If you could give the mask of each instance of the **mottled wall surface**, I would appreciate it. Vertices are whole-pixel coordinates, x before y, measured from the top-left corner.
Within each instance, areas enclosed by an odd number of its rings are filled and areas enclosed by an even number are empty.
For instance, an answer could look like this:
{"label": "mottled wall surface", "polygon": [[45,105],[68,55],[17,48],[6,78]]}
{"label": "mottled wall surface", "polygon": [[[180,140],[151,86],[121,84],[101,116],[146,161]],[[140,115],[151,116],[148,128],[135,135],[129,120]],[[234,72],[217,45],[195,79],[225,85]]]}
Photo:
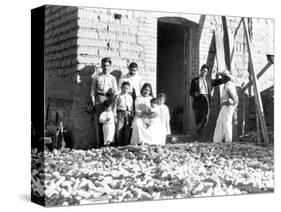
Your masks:
{"label": "mottled wall surface", "polygon": [[[155,94],[157,86],[157,21],[161,20],[168,23],[180,24],[188,27],[190,34],[188,42],[189,46],[185,81],[185,94],[189,91],[190,80],[199,73],[200,66],[206,63],[211,67],[213,75],[217,72],[217,64],[215,58],[216,53],[214,37],[214,30],[223,31],[222,20],[221,16],[184,14],[161,12],[107,9],[97,8],[47,6],[46,13],[45,46],[46,101],[49,106],[48,119],[54,120],[56,111],[61,111],[64,120],[72,134],[75,148],[89,148],[94,146],[95,140],[93,115],[91,111],[90,89],[92,77],[99,70],[101,58],[110,56],[113,63],[112,73],[119,81],[120,75],[128,72],[127,65],[134,60],[139,66],[139,73],[144,81],[151,83]],[[227,17],[226,21],[230,43],[234,50],[233,59],[231,65],[231,71],[237,79],[236,85],[239,91],[242,83],[247,84],[249,80],[248,62],[249,58],[242,24],[238,30],[239,17]],[[273,20],[253,18],[249,26],[251,34],[251,40],[255,69],[258,73],[267,63],[266,54],[273,54]],[[259,80],[261,91],[273,85],[273,65]],[[185,116],[185,123],[189,123],[186,130],[192,131],[194,126],[191,107],[191,99],[187,96],[185,102],[186,111]],[[210,127],[214,126],[220,106],[218,89],[215,88],[213,102],[214,106],[210,120]],[[241,98],[246,96],[246,102],[249,95],[254,95],[248,90],[243,93],[239,92]],[[241,105],[240,103],[238,117],[241,123]],[[77,73],[81,79],[81,83],[76,83]],[[211,137],[212,131],[209,127],[209,132]]]}
{"label": "mottled wall surface", "polygon": [[73,103],[74,81],[74,76],[76,72],[77,44],[77,17],[78,11],[76,7],[52,6],[47,5],[45,12],[45,86],[45,108],[47,116],[46,119],[48,123],[55,125],[59,117],[65,124],[67,129],[71,130],[71,116]]}

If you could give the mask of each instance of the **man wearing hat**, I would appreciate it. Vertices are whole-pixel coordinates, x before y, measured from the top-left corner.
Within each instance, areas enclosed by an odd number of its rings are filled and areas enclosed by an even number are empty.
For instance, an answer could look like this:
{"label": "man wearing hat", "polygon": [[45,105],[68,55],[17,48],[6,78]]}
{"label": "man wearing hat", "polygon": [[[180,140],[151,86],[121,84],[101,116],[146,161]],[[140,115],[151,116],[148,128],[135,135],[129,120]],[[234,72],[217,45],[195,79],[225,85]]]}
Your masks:
{"label": "man wearing hat", "polygon": [[235,83],[234,85],[235,80],[228,70],[226,70],[221,74],[231,79],[223,86],[221,98],[221,108],[217,121],[216,125],[213,139],[214,143],[221,143],[224,139],[226,143],[231,143],[232,141],[232,122],[233,114],[238,104],[238,98],[236,90]]}
{"label": "man wearing hat", "polygon": [[206,77],[209,71],[209,67],[205,64],[201,67],[200,71],[199,76],[196,77],[192,79],[190,87],[189,95],[193,98],[193,102],[192,106],[194,113],[196,126],[196,130],[197,136],[200,136],[203,129],[206,125],[208,121],[211,105],[211,95],[212,87],[220,85],[225,83],[229,81],[231,79],[225,74],[217,73],[217,74],[222,76],[222,78],[220,79],[207,79]]}

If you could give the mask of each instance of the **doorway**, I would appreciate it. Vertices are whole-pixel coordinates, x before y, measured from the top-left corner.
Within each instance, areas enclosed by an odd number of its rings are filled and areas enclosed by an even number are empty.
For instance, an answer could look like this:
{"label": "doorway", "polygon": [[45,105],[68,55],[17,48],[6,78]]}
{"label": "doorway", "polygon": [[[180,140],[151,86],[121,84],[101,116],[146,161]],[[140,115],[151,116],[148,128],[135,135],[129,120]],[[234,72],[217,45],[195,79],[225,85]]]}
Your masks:
{"label": "doorway", "polygon": [[181,134],[185,133],[185,120],[187,108],[186,107],[186,102],[188,98],[186,95],[186,91],[188,66],[189,29],[186,25],[174,23],[174,18],[172,22],[166,21],[170,19],[165,19],[165,21],[161,21],[159,18],[157,28],[158,28],[157,51],[157,93],[165,93],[167,97],[166,105],[169,107],[171,119],[170,122],[172,134]]}

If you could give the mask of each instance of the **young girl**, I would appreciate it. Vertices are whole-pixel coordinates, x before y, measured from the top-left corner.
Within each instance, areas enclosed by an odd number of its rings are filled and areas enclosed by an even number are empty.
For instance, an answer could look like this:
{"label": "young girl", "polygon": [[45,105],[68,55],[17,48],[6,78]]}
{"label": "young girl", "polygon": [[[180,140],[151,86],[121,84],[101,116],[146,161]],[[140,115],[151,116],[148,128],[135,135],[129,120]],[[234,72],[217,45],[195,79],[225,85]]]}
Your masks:
{"label": "young girl", "polygon": [[159,93],[157,96],[157,101],[160,108],[160,112],[161,122],[164,126],[165,130],[165,134],[167,135],[171,134],[170,127],[170,115],[168,107],[165,105],[166,97],[167,96],[163,93]]}
{"label": "young girl", "polygon": [[160,108],[157,104],[157,100],[156,98],[152,98],[150,104],[151,102],[150,117],[150,121],[148,125],[148,130],[150,131],[151,139],[150,143],[148,144],[161,145],[165,145],[166,139],[166,135],[164,125],[162,125],[161,120],[161,113]]}
{"label": "young girl", "polygon": [[112,101],[106,100],[104,103],[105,111],[101,113],[100,117],[99,118],[99,122],[103,124],[102,130],[103,128],[104,144],[105,146],[109,146],[111,142],[112,144],[114,140],[115,128],[114,115],[112,109],[113,104]]}

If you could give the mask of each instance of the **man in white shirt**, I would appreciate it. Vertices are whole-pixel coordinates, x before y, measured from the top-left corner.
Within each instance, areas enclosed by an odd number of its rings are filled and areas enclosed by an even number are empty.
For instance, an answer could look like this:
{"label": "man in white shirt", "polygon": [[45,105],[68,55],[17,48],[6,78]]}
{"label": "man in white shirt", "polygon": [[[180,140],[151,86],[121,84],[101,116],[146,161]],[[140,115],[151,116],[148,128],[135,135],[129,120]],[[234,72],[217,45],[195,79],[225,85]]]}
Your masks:
{"label": "man in white shirt", "polygon": [[98,146],[102,146],[104,144],[103,139],[102,124],[100,124],[98,120],[99,120],[100,114],[104,111],[104,107],[103,104],[107,98],[108,92],[110,91],[112,92],[117,91],[117,85],[116,78],[110,74],[110,73],[112,62],[110,58],[103,58],[101,62],[101,64],[102,72],[95,75],[94,76],[92,82],[90,94],[94,108],[95,108],[95,122],[96,120],[95,126],[97,130],[96,131],[97,144]]}
{"label": "man in white shirt", "polygon": [[221,143],[224,139],[226,143],[231,143],[232,141],[232,122],[234,110],[235,110],[238,104],[238,98],[235,85],[234,82],[235,82],[234,78],[227,69],[223,73],[223,75],[228,76],[231,80],[225,84],[222,91],[221,104],[221,108],[217,121],[216,125],[213,139],[214,143]]}
{"label": "man in white shirt", "polygon": [[136,97],[140,95],[140,91],[142,86],[142,80],[138,73],[138,67],[137,63],[133,62],[131,62],[128,67],[129,72],[125,75],[120,78],[118,85],[119,94],[121,91],[121,87],[123,82],[129,82],[130,86],[129,92],[128,92],[132,97],[134,101]]}

